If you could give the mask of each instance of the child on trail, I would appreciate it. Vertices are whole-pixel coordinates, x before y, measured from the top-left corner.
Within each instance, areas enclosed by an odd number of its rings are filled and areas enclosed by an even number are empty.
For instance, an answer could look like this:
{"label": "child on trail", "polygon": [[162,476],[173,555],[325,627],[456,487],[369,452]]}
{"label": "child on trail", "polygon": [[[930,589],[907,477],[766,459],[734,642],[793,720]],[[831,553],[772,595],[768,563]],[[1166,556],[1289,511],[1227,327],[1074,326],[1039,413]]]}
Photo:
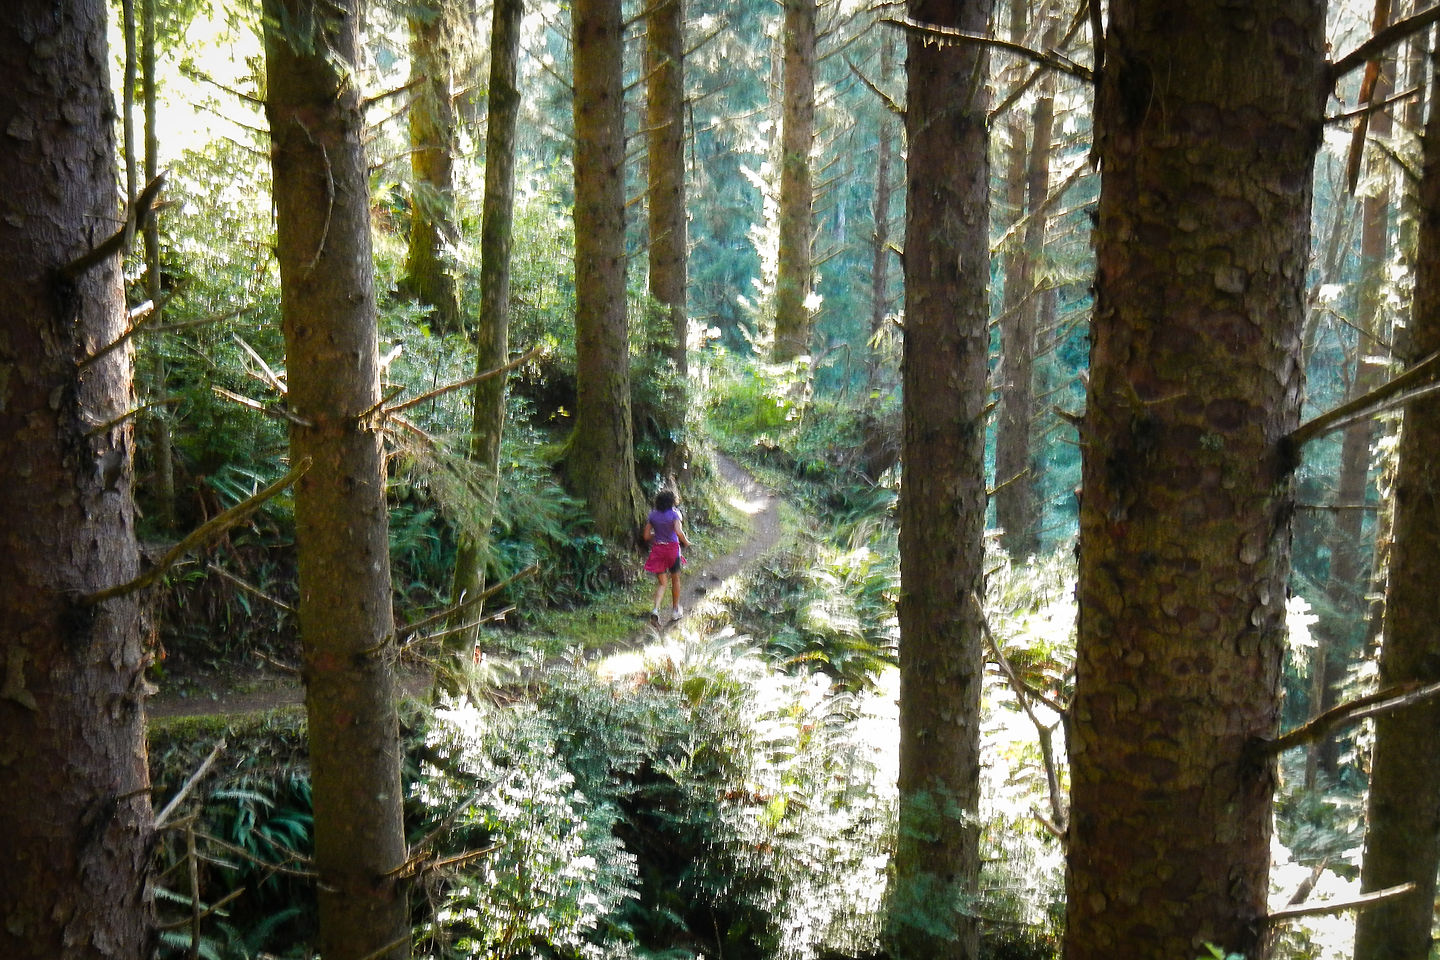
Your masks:
{"label": "child on trail", "polygon": [[671,622],[678,621],[683,613],[680,604],[680,570],[685,561],[681,553],[682,546],[688,548],[690,544],[683,530],[683,518],[676,506],[676,496],[672,491],[663,490],[656,495],[653,509],[648,515],[643,534],[644,540],[652,545],[643,569],[657,575],[657,586],[650,616],[657,625],[660,620],[659,606],[668,583],[672,596]]}

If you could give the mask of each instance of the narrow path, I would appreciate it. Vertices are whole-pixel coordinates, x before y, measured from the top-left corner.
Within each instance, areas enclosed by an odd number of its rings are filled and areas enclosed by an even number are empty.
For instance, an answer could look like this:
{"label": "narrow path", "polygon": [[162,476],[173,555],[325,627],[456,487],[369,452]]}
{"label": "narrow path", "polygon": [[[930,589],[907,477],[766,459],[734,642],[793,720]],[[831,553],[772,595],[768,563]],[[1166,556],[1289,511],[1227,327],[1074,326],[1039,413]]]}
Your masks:
{"label": "narrow path", "polygon": [[[730,458],[716,453],[716,465],[722,477],[737,490],[730,503],[750,518],[750,533],[744,542],[732,551],[702,564],[693,564],[682,581],[682,603],[688,615],[700,608],[715,587],[753,564],[780,541],[781,527],[776,496]],[[181,692],[163,683],[161,691],[146,703],[147,715],[154,718],[247,714],[303,703],[303,691],[297,678],[271,672],[261,672],[237,667],[224,679]],[[653,628],[641,627],[631,641],[638,646],[655,635]]]}
{"label": "narrow path", "polygon": [[734,550],[692,570],[682,582],[682,603],[687,611],[698,607],[707,593],[717,584],[728,579],[755,562],[779,542],[781,530],[777,500],[772,491],[762,485],[734,461],[722,454],[716,454],[716,460],[720,475],[738,491],[730,504],[750,517],[751,530],[747,539]]}

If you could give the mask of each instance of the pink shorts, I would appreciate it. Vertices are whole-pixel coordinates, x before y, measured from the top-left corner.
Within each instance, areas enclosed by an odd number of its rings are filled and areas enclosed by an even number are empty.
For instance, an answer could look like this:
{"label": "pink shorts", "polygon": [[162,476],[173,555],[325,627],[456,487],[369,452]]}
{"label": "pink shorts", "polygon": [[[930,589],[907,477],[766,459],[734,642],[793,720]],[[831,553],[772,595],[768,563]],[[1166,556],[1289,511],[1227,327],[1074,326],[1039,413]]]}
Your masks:
{"label": "pink shorts", "polygon": [[680,543],[676,542],[659,542],[653,543],[646,561],[644,567],[647,572],[655,573],[676,572],[684,562],[680,552]]}

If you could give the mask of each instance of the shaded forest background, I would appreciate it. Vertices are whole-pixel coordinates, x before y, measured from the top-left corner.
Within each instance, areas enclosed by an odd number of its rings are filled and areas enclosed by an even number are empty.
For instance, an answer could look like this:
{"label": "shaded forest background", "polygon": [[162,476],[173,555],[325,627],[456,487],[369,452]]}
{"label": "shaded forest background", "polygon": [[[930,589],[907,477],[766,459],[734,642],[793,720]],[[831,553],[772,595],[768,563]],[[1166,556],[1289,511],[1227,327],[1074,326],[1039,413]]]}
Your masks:
{"label": "shaded forest background", "polygon": [[[338,69],[356,95],[373,278],[395,669],[423,694],[399,708],[402,918],[406,944],[371,949],[436,957],[850,957],[904,954],[885,895],[897,842],[902,488],[937,465],[902,461],[907,192],[931,173],[906,167],[906,47],[920,31],[897,5],[687,2],[683,7],[683,293],[678,309],[656,293],[655,149],[653,9],[612,5],[623,31],[620,297],[631,456],[620,528],[590,503],[577,476],[576,425],[587,410],[576,227],[586,165],[576,170],[576,5],[519,5],[506,336],[477,344],[496,283],[481,255],[499,15],[491,6],[459,2],[360,4],[354,62]],[[134,496],[143,564],[156,566],[187,533],[248,506],[149,591],[145,676],[172,698],[311,672],[300,643],[296,493],[298,409],[290,385],[312,369],[288,360],[277,221],[284,216],[272,174],[265,13],[259,4],[125,0],[108,21],[120,195],[137,198],[165,172],[154,217],[136,227],[122,266],[130,335],[115,341],[134,362]],[[980,107],[988,137],[983,328],[982,524],[977,615],[977,801],[967,812],[979,864],[961,909],[979,929],[965,956],[1057,957],[1065,934],[1069,784],[1064,717],[1075,690],[1076,550],[1096,271],[1092,239],[1103,170],[1097,163],[1093,8],[1014,0],[987,9]],[[147,728],[157,832],[151,879],[157,956],[310,956],[326,922],[314,890],[316,813],[304,716],[283,711],[262,716],[155,721]],[[1425,354],[1406,344],[1420,256],[1422,139],[1432,69],[1429,30],[1414,24],[1378,57],[1337,73],[1315,161],[1299,360],[1305,381],[1302,421],[1362,399]],[[1293,468],[1293,538],[1277,713],[1287,731],[1377,690],[1401,412],[1364,416],[1299,448]],[[1360,894],[1373,730],[1354,725],[1279,754],[1267,896],[1272,914]],[[662,636],[640,628],[649,597],[627,529],[643,521],[640,500],[669,485],[681,490],[698,573],[742,536],[746,518],[712,464],[715,450],[734,456],[787,501],[785,545],[711,591],[705,607]],[[1352,914],[1321,911],[1273,927],[1269,950],[1286,957],[1359,957]],[[1331,4],[1324,35],[1341,52],[1429,8]],[[509,362],[501,430],[480,424],[480,392],[451,387]],[[485,603],[455,613],[466,554]],[[1198,930],[1188,940],[1252,956],[1266,948]],[[813,132],[798,148],[785,137],[806,109]],[[499,470],[487,474],[475,453],[488,435]],[[794,57],[807,61],[812,89],[796,91]],[[268,5],[271,37],[294,27]],[[808,12],[813,50],[796,54]]]}

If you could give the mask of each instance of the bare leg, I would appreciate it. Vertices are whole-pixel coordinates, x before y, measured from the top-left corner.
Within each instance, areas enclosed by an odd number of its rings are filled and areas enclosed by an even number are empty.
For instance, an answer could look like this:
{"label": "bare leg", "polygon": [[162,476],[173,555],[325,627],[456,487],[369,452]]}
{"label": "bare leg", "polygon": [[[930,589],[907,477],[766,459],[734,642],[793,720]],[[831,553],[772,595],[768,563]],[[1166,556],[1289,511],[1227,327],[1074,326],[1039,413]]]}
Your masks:
{"label": "bare leg", "polygon": [[652,610],[658,610],[667,585],[667,580],[670,575],[662,572],[657,574],[657,585],[652,606]]}
{"label": "bare leg", "polygon": [[680,572],[677,570],[670,574],[672,598],[672,605],[677,611],[680,607],[681,591],[681,581]]}

